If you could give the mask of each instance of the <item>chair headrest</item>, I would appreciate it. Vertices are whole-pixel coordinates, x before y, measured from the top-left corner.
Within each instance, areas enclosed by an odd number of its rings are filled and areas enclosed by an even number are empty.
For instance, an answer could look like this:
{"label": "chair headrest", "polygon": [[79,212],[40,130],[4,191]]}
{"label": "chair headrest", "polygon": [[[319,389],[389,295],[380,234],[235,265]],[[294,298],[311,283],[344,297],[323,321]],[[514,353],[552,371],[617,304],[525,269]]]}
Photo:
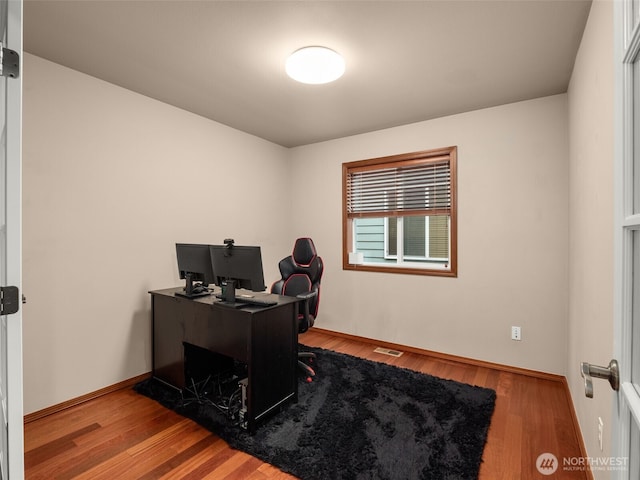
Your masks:
{"label": "chair headrest", "polygon": [[294,248],[292,255],[293,261],[298,265],[303,266],[307,266],[311,265],[317,254],[314,244],[311,238],[298,238],[295,243]]}

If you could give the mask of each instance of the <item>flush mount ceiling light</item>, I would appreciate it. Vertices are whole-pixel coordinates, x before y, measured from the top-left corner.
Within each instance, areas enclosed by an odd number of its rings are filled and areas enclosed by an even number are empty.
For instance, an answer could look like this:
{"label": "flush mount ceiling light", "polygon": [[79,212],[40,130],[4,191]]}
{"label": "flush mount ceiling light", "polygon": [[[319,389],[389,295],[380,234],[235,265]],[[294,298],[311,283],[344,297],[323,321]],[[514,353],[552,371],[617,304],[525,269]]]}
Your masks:
{"label": "flush mount ceiling light", "polygon": [[336,80],[342,76],[345,70],[345,64],[343,58],[336,52],[326,47],[314,46],[302,48],[294,52],[286,61],[286,72],[293,79],[302,83],[311,84],[322,84],[331,82]]}

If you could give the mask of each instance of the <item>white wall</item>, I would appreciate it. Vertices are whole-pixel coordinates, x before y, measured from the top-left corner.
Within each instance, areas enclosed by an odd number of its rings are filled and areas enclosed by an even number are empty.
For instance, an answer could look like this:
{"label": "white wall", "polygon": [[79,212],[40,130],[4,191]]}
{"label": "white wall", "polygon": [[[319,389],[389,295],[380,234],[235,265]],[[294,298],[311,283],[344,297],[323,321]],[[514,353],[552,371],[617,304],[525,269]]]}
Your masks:
{"label": "white wall", "polygon": [[286,150],[268,142],[28,54],[24,63],[24,200],[24,292],[29,302],[24,306],[24,384],[25,414],[86,394],[151,370],[150,304],[148,290],[179,285],[175,255],[175,242],[218,243],[230,236],[239,244],[261,244],[267,285],[278,277],[277,262],[291,251],[287,200],[283,194],[290,183]]}
{"label": "white wall", "polygon": [[[584,394],[584,385],[579,368],[581,360],[606,366],[613,357],[613,179],[614,156],[613,137],[613,93],[614,89],[613,36],[613,2],[597,0],[593,3],[574,68],[569,89],[570,161],[570,251],[570,302],[568,358],[567,377],[588,453],[592,457],[609,456],[613,392],[605,381],[594,381],[594,399],[587,399]],[[597,438],[597,417],[602,417],[605,424],[605,436],[604,452],[600,451]],[[595,478],[608,478],[609,472],[596,472]]]}
{"label": "white wall", "polygon": [[[151,347],[148,290],[178,285],[174,247],[175,241],[218,242],[231,235],[240,243],[262,245],[267,284],[277,277],[277,261],[290,252],[293,237],[311,235],[326,264],[318,327],[488,361],[563,374],[567,365],[568,269],[568,140],[567,95],[560,95],[443,118],[289,150],[36,57],[26,54],[24,81],[24,288],[28,301],[24,308],[25,413],[31,413],[151,370]],[[458,145],[459,278],[448,278],[341,271],[341,166],[343,162],[441,147]],[[522,342],[510,341],[510,325],[522,326]],[[229,198],[235,211],[249,214],[251,220],[240,220],[227,212]],[[294,203],[287,188],[295,184]]]}
{"label": "white wall", "polygon": [[[303,201],[294,206],[294,234],[311,234],[325,263],[321,304],[316,326],[332,330],[452,354],[564,375],[566,364],[568,301],[568,136],[566,95],[559,95],[414,124],[297,148],[291,151],[294,182]],[[341,163],[350,161],[458,145],[458,250],[459,278],[449,278],[348,271],[342,271]],[[511,325],[522,326],[522,342],[510,341]]]}

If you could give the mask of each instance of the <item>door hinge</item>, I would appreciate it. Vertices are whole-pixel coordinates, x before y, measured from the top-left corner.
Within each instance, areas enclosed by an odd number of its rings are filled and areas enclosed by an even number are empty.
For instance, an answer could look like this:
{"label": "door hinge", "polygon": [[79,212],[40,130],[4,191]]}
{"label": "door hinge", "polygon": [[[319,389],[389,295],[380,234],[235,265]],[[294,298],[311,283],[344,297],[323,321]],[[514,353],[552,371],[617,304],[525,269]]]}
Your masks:
{"label": "door hinge", "polygon": [[0,76],[3,76],[13,78],[18,78],[19,74],[20,66],[20,59],[19,55],[16,51],[6,48],[0,42]]}
{"label": "door hinge", "polygon": [[12,286],[8,286],[4,287],[0,287],[0,315],[8,315],[17,313],[19,309],[20,301],[20,296],[18,287]]}

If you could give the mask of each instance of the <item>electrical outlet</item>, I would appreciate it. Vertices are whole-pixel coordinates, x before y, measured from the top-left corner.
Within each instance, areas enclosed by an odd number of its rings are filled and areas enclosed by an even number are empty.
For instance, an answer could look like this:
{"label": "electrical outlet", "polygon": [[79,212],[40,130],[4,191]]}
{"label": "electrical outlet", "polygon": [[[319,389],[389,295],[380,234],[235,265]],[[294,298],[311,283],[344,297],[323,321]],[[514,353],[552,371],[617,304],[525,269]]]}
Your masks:
{"label": "electrical outlet", "polygon": [[521,339],[521,327],[517,326],[512,326],[511,329],[511,339],[516,341],[520,341]]}
{"label": "electrical outlet", "polygon": [[598,437],[599,447],[602,452],[603,450],[603,421],[601,417],[598,417]]}

